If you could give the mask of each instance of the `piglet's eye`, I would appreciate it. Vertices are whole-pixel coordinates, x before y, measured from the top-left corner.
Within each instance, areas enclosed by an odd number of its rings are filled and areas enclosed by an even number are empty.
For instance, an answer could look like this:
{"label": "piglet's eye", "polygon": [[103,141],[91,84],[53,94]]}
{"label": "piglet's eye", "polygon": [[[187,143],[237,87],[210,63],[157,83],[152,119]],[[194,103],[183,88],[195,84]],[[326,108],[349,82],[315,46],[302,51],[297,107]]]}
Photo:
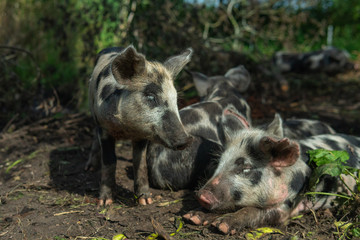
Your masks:
{"label": "piglet's eye", "polygon": [[248,173],[252,170],[249,168],[245,169],[243,169],[243,173]]}
{"label": "piglet's eye", "polygon": [[151,95],[148,95],[146,96],[149,101],[155,101],[155,96]]}
{"label": "piglet's eye", "polygon": [[146,98],[151,104],[156,105],[158,104],[156,95],[151,93],[149,93],[145,95]]}
{"label": "piglet's eye", "polygon": [[248,164],[244,164],[238,168],[237,167],[237,171],[236,169],[237,174],[245,174],[250,173],[253,168],[254,167]]}
{"label": "piglet's eye", "polygon": [[247,164],[246,163],[243,167],[243,173],[249,173],[252,169],[253,167],[251,165]]}

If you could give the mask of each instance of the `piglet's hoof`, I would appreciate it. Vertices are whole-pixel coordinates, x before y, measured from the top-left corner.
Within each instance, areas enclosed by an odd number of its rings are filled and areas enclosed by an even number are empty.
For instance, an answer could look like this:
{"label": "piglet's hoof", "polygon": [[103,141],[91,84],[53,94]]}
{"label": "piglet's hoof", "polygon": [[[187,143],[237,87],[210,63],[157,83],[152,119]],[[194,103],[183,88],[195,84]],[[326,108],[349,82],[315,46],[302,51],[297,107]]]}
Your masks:
{"label": "piglet's hoof", "polygon": [[105,199],[100,199],[98,203],[98,206],[107,206],[112,205],[113,201],[112,199],[107,199],[103,200]]}
{"label": "piglet's hoof", "polygon": [[138,205],[146,206],[144,205],[149,205],[153,203],[152,193],[151,193],[148,191],[143,191],[147,193],[141,193],[136,196],[139,196],[136,201],[140,204]]}
{"label": "piglet's hoof", "polygon": [[214,221],[212,224],[212,226],[216,227],[218,230],[224,234],[228,234],[232,235],[236,233],[236,229],[231,229],[229,225],[225,222]]}
{"label": "piglet's hoof", "polygon": [[196,225],[201,225],[202,223],[202,222],[201,218],[197,215],[193,215],[190,213],[186,213],[188,214],[183,215],[184,218]]}
{"label": "piglet's hoof", "polygon": [[184,215],[183,214],[183,218],[187,220],[196,225],[203,225],[203,226],[207,225],[213,221],[217,216],[216,214],[212,213],[205,213],[202,211],[195,210],[189,212]]}
{"label": "piglet's hoof", "polygon": [[149,205],[153,203],[153,199],[150,197],[140,197],[138,200],[138,202],[139,204],[144,206],[145,205]]}
{"label": "piglet's hoof", "polygon": [[236,233],[236,229],[240,228],[238,227],[236,221],[235,216],[234,216],[231,214],[228,215],[223,217],[220,217],[215,220],[211,223],[212,226],[216,228],[221,232],[224,234],[228,234],[232,235]]}

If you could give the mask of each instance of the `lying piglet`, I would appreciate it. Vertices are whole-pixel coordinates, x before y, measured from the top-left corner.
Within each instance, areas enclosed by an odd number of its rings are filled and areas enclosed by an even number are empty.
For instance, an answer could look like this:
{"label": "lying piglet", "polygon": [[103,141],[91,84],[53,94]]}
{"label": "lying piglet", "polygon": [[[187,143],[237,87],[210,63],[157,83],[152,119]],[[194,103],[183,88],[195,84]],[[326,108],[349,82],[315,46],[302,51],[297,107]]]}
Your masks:
{"label": "lying piglet", "polygon": [[[330,134],[314,136],[298,141],[294,141],[283,137],[282,121],[278,114],[266,130],[250,128],[234,132],[225,129],[227,137],[227,143],[221,156],[217,169],[212,177],[197,193],[198,200],[202,206],[214,213],[206,214],[200,211],[193,211],[183,216],[197,225],[210,223],[224,233],[233,233],[244,227],[256,227],[262,225],[276,225],[284,223],[290,218],[307,209],[329,208],[334,196],[320,196],[313,200],[303,195],[308,189],[309,178],[312,172],[307,163],[309,159],[306,151],[311,149],[346,150],[349,154],[350,158],[347,163],[350,166],[360,168],[360,138],[341,134]],[[335,192],[346,191],[341,181],[326,175],[317,186],[316,192]],[[348,181],[348,185],[355,190],[355,182]],[[228,214],[219,216],[219,212]]]}

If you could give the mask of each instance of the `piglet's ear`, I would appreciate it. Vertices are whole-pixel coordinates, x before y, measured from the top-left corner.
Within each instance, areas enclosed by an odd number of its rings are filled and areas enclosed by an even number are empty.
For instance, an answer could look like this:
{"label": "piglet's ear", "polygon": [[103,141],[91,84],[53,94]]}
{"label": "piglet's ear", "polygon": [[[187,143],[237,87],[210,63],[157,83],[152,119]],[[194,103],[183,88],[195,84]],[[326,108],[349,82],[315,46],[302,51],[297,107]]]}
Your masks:
{"label": "piglet's ear", "polygon": [[201,73],[197,72],[191,72],[194,84],[199,96],[202,97],[206,96],[208,92],[208,90],[213,84],[211,80],[205,75]]}
{"label": "piglet's ear", "polygon": [[225,75],[225,77],[229,79],[240,92],[245,92],[248,88],[250,84],[251,80],[250,74],[249,73],[246,68],[242,65],[239,66],[234,68],[229,69]]}
{"label": "piglet's ear", "polygon": [[283,125],[282,127],[283,122],[281,116],[277,113],[276,112],[274,119],[266,128],[266,130],[267,134],[271,135],[275,135],[276,137],[283,138]]}
{"label": "piglet's ear", "polygon": [[164,65],[171,74],[173,78],[175,78],[183,68],[191,59],[192,54],[193,52],[192,48],[187,48],[182,54],[175,56],[171,57],[164,62]]}
{"label": "piglet's ear", "polygon": [[145,56],[137,52],[135,48],[131,45],[125,49],[113,60],[111,68],[113,74],[115,79],[121,84],[125,84],[130,82],[131,78],[135,76],[144,72],[145,68]]}
{"label": "piglet's ear", "polygon": [[287,138],[285,138],[278,140],[271,137],[263,137],[260,141],[259,146],[261,151],[267,155],[270,155],[271,159],[270,161],[270,165],[274,167],[287,167],[293,165],[298,159],[300,155],[299,146],[296,142],[292,141]]}
{"label": "piglet's ear", "polygon": [[220,131],[220,137],[223,144],[230,142],[237,133],[239,131],[243,129],[248,129],[250,128],[250,124],[247,120],[245,116],[238,112],[234,109],[230,107],[231,108],[226,108],[223,112],[221,119],[220,125],[222,130],[222,134]]}

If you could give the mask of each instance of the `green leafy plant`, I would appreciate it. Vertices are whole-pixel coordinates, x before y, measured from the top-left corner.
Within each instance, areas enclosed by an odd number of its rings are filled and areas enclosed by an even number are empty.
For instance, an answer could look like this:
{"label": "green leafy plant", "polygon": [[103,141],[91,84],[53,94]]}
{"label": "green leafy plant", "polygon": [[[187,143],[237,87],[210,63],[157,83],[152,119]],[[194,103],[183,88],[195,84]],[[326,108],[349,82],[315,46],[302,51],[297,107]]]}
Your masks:
{"label": "green leafy plant", "polygon": [[[314,191],[321,177],[325,175],[329,175],[333,177],[339,177],[342,182],[352,194],[352,198],[356,196],[356,194],[344,181],[342,174],[351,176],[355,180],[358,191],[360,191],[360,181],[357,175],[358,169],[345,165],[349,157],[348,153],[345,151],[331,151],[323,149],[319,149],[315,150],[309,150],[308,152],[310,159],[309,164],[316,164],[312,174],[310,178],[309,187],[310,185],[310,191]],[[337,194],[336,196],[338,196],[350,199],[351,197],[345,195],[341,195]],[[323,194],[327,195],[327,193],[318,193]],[[335,194],[329,193],[333,196]]]}
{"label": "green leafy plant", "polygon": [[[333,234],[340,235],[340,239],[346,239],[352,237],[360,237],[360,216],[356,212],[359,211],[360,197],[360,186],[359,169],[351,167],[346,165],[349,155],[346,151],[332,151],[321,149],[311,150],[307,152],[310,158],[309,164],[313,165],[314,169],[309,182],[310,192],[305,193],[305,195],[324,195],[335,196],[345,211],[345,215],[355,211],[355,216],[352,222],[336,222],[334,223],[338,231]],[[348,195],[341,193],[314,192],[321,178],[326,175],[329,175],[333,177],[337,177],[347,189],[350,194]],[[345,176],[352,178],[355,182],[357,190],[356,192],[348,185],[344,179]]]}

